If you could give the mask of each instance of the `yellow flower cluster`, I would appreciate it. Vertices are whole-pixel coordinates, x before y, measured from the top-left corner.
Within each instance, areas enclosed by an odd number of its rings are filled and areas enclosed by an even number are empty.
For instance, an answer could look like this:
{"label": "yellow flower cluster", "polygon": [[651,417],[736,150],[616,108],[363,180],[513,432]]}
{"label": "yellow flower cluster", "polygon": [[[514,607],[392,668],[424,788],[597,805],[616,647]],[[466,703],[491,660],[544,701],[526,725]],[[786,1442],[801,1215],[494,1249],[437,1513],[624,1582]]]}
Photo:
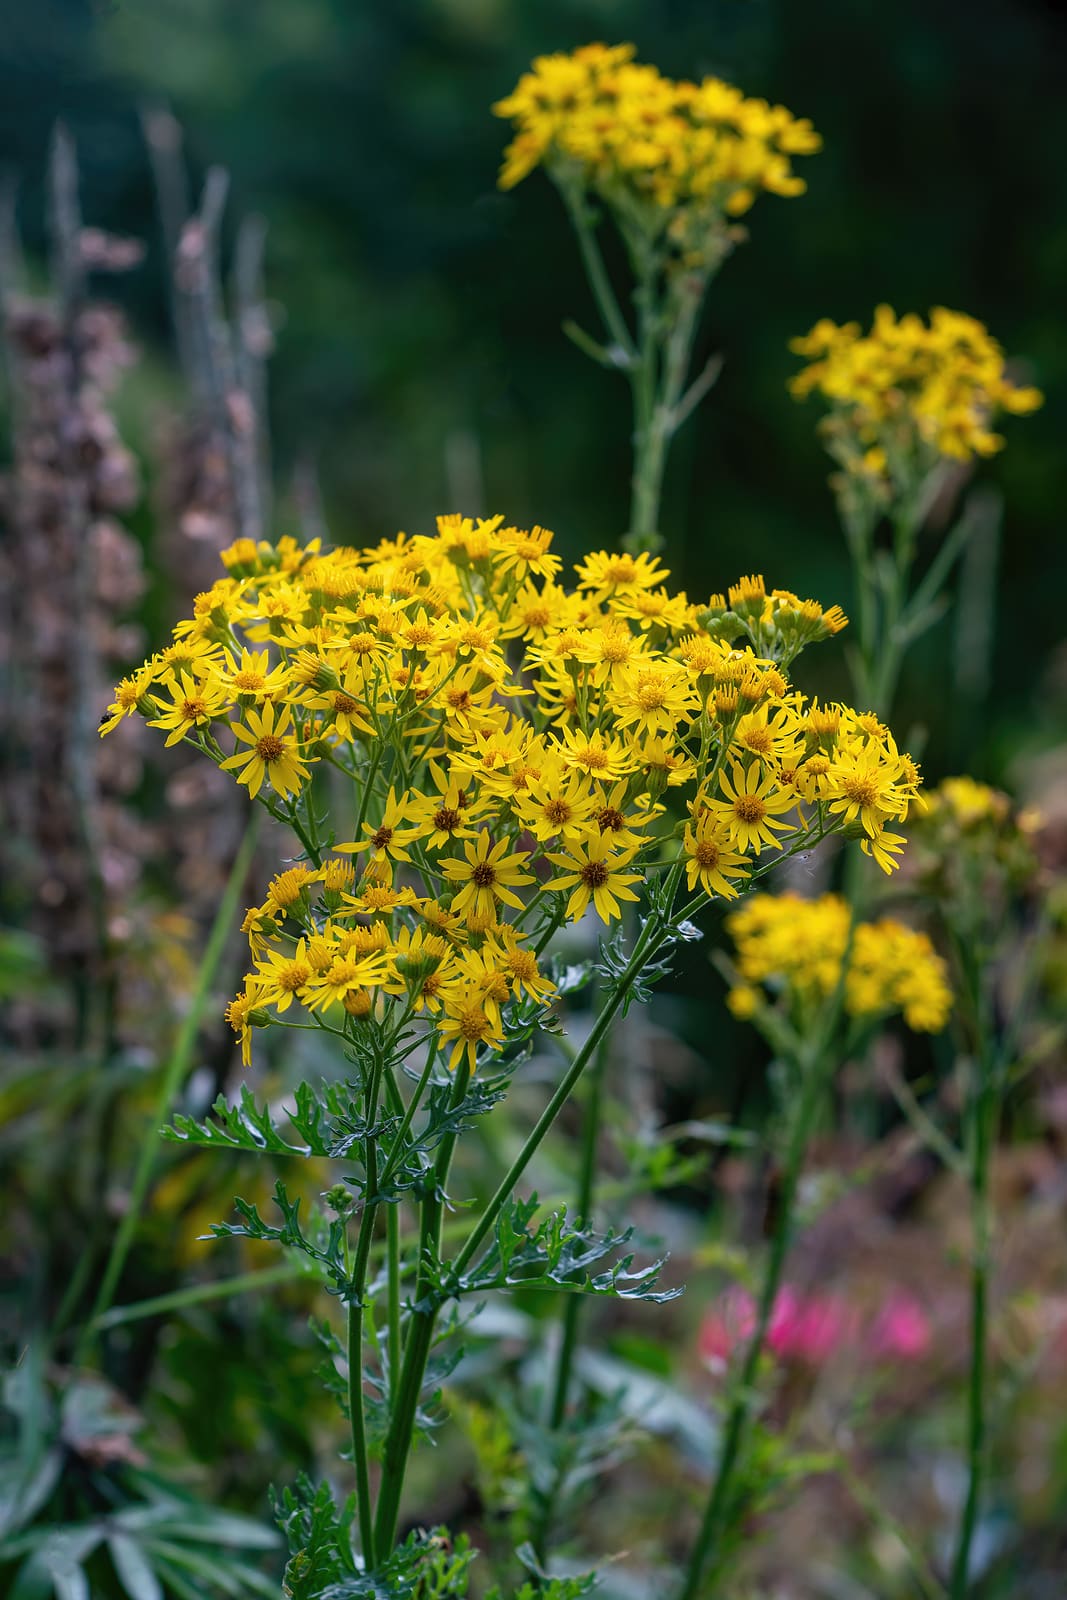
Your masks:
{"label": "yellow flower cluster", "polygon": [[816,152],[822,143],[809,122],[763,100],[746,98],[737,88],[711,76],[698,83],[668,79],[653,66],[636,63],[633,45],[590,44],[572,53],[538,57],[511,94],[494,105],[495,114],[512,121],[517,132],[506,153],[500,179],[501,188],[511,188],[542,163],[554,176],[572,173],[608,198],[648,201],[666,210],[692,204],[735,218],[748,210],[761,191],[794,197],[807,187],[793,172],[790,157]]}
{"label": "yellow flower cluster", "polygon": [[[847,901],[832,893],[810,901],[790,893],[775,897],[761,894],[750,898],[726,920],[737,949],[737,967],[745,982],[732,990],[727,1000],[733,1013],[744,1020],[757,1014],[765,999],[757,984],[785,994],[788,1007],[800,1021],[810,1014],[810,1007],[830,995],[837,986],[848,944],[851,913]],[[873,922],[860,922],[855,926],[843,996],[845,1013],[856,1019],[882,1018],[900,1011],[913,1030],[935,1033],[945,1028],[953,1002],[945,965],[926,934],[889,918]]]}
{"label": "yellow flower cluster", "polygon": [[1012,804],[1009,796],[966,775],[946,778],[931,795],[925,798],[930,820],[943,816],[961,829],[966,830],[988,823],[1000,826],[1011,816]]}
{"label": "yellow flower cluster", "polygon": [[941,307],[932,309],[928,323],[913,312],[898,318],[888,305],[879,305],[870,332],[863,333],[858,323],[837,324],[824,318],[806,336],[792,340],[790,348],[810,362],[789,384],[794,397],[804,398],[815,391],[830,403],[829,434],[832,451],[846,467],[880,479],[888,474],[896,479],[930,467],[939,456],[962,460],[994,454],[1005,442],[990,426],[998,410],[1022,415],[1040,407],[1043,397],[1037,388],[1015,386],[1006,378],[1004,352],[979,320]]}
{"label": "yellow flower cluster", "polygon": [[[254,967],[229,1016],[247,1046],[249,1028],[300,1003],[315,1021],[331,1010],[354,1019],[384,1016],[390,1005],[431,1014],[454,1059],[505,1039],[509,1007],[547,1002],[552,990],[537,961],[556,927],[591,910],[604,924],[617,920],[651,874],[688,882],[687,916],[710,896],[732,897],[779,852],[805,848],[832,832],[849,832],[889,872],[904,841],[886,825],[905,819],[920,776],[877,719],[842,705],[807,702],[782,671],[804,642],[838,631],[844,616],[750,577],[704,606],[664,587],[668,574],[653,556],[594,552],[576,566],[577,586],[564,588],[549,531],[445,515],[433,537],[400,535],[366,550],[239,541],[222,554],[228,573],[200,597],[171,644],[118,686],[103,732],[133,713],[204,752],[298,833],[305,859],[279,875],[246,920]],[[327,800],[331,833],[316,821]]]}
{"label": "yellow flower cluster", "polygon": [[912,869],[919,886],[945,907],[958,911],[964,902],[969,903],[971,917],[983,922],[995,921],[1002,910],[1005,894],[1028,892],[1035,884],[1039,864],[1034,840],[1042,825],[1041,815],[1033,809],[1017,809],[1008,795],[964,775],[946,778],[928,798],[910,836],[916,847]]}

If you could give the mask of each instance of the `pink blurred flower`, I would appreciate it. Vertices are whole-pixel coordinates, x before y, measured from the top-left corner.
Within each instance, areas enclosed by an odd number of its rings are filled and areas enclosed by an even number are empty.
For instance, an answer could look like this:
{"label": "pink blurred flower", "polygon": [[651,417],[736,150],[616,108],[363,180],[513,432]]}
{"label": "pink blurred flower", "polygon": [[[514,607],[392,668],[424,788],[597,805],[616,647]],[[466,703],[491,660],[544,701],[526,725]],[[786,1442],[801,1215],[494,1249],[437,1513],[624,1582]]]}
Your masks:
{"label": "pink blurred flower", "polygon": [[722,1372],[735,1348],[750,1339],[756,1324],[756,1303],[748,1291],[736,1285],[726,1290],[704,1318],[699,1332],[699,1349],[701,1357],[713,1371]]}
{"label": "pink blurred flower", "polygon": [[876,1317],[869,1333],[870,1347],[873,1354],[881,1358],[912,1360],[921,1358],[931,1345],[932,1333],[929,1318],[918,1300],[904,1289],[892,1289]]}
{"label": "pink blurred flower", "polygon": [[[766,1347],[780,1360],[816,1368],[824,1365],[842,1350],[859,1345],[869,1360],[914,1361],[926,1354],[933,1339],[929,1317],[917,1299],[903,1288],[891,1287],[877,1312],[864,1328],[860,1311],[841,1295],[831,1292],[803,1291],[786,1284],[777,1293],[767,1330]],[[699,1355],[713,1372],[721,1373],[738,1347],[747,1343],[756,1328],[757,1304],[749,1291],[735,1285],[724,1292],[703,1319],[699,1336]]]}
{"label": "pink blurred flower", "polygon": [[800,1361],[812,1366],[822,1365],[856,1335],[856,1312],[838,1295],[814,1293],[804,1296],[787,1285],[777,1295],[768,1331],[768,1345],[780,1358]]}

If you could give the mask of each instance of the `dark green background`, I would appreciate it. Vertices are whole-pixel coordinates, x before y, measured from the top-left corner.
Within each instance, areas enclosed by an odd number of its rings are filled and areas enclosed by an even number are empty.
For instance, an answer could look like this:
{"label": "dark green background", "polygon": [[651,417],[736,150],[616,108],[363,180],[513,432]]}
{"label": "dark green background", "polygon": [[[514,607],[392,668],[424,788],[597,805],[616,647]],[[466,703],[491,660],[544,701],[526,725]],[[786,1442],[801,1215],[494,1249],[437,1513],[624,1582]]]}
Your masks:
{"label": "dark green background", "polygon": [[[165,98],[184,124],[197,179],[210,161],[230,167],[236,213],[257,208],[269,221],[268,285],[279,314],[271,417],[280,482],[303,453],[317,461],[334,536],[354,541],[425,526],[454,499],[446,459],[477,441],[487,509],[554,527],[567,554],[612,542],[627,524],[629,400],[623,383],[590,364],[558,331],[568,315],[593,326],[593,312],[556,194],[539,173],[507,196],[494,188],[506,128],[488,112],[534,54],[597,38],[635,41],[640,54],[674,75],[721,74],[814,120],[825,150],[800,164],[811,190],[799,201],[762,200],[750,215],[752,237],[715,284],[701,345],[727,357],[719,387],[675,446],[664,517],[677,580],[699,595],[749,570],[847,608],[851,597],[811,407],[796,407],[784,389],[795,363],[785,344],[820,316],[867,318],[879,298],[901,310],[943,303],[978,315],[1049,395],[1037,417],[1008,422],[1009,450],[984,472],[1008,497],[990,716],[954,728],[942,702],[951,623],[914,660],[898,722],[927,721],[931,770],[964,762],[996,777],[1025,740],[1050,736],[1061,718],[1047,681],[1063,630],[1062,462],[1067,344],[1061,314],[1067,277],[1067,98],[1062,93],[1067,24],[1058,9],[1026,0],[773,3],[769,0],[504,4],[504,0],[119,0],[94,6],[63,0],[18,7],[7,0],[0,82],[2,151],[22,175],[22,222],[31,247],[39,242],[43,164],[52,120],[63,115],[79,142],[89,220],[153,240],[147,266],[120,286],[144,338],[164,349],[168,335],[152,189],[137,120],[138,104]],[[839,650],[812,669],[843,690]]]}

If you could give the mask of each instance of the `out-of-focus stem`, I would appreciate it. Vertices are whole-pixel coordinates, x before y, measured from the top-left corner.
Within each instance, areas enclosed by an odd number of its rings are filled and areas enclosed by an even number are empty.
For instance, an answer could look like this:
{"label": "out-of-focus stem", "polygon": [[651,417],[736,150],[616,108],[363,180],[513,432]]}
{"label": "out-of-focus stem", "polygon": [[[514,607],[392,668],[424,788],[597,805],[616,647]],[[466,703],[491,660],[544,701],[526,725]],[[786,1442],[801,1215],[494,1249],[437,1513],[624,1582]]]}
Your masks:
{"label": "out-of-focus stem", "polygon": [[697,1595],[711,1595],[717,1566],[716,1549],[729,1523],[734,1475],[744,1448],[756,1398],[757,1376],[791,1238],[797,1189],[826,1074],[810,1066],[805,1075],[804,1089],[793,1118],[779,1193],[777,1216],[759,1298],[756,1322],[740,1372],[732,1385],[733,1396],[725,1423],[714,1482],[678,1600],[696,1600]]}
{"label": "out-of-focus stem", "polygon": [[583,263],[591,289],[606,330],[617,348],[619,366],[623,366],[636,357],[633,339],[619,305],[610,281],[596,237],[594,222],[588,202],[580,190],[568,183],[560,187],[578,240]]}
{"label": "out-of-focus stem", "polygon": [[971,1201],[972,1247],[971,1272],[971,1339],[967,1408],[967,1461],[968,1483],[952,1570],[950,1592],[953,1600],[964,1600],[969,1590],[971,1555],[981,1502],[985,1467],[989,1283],[992,1252],[992,1211],[990,1197],[990,1169],[999,1119],[1009,1041],[997,1042],[989,973],[985,971],[971,936],[953,929],[953,945],[958,972],[961,1009],[969,1025],[974,1049],[972,1085],[968,1099],[968,1137],[966,1143]]}
{"label": "out-of-focus stem", "polygon": [[75,1363],[83,1356],[110,1306],[138,1226],[158,1157],[160,1126],[167,1121],[188,1071],[205,1006],[220,964],[255,848],[259,812],[253,808],[222,894],[198,970],[194,991],[162,1080],[150,1124],[143,1139],[127,1207],[117,1231],[80,1344]]}
{"label": "out-of-focus stem", "polygon": [[659,265],[651,258],[645,264],[637,293],[642,329],[638,360],[630,371],[634,397],[634,463],[630,526],[623,546],[632,552],[661,550],[665,543],[659,528],[664,479],[670,446],[677,429],[694,405],[682,406],[697,328],[709,278],[708,270],[687,272],[671,292],[658,285]]}
{"label": "out-of-focus stem", "polygon": [[986,1428],[986,1404],[988,1336],[988,1304],[992,1225],[989,1191],[989,1172],[997,1110],[995,1094],[987,1064],[980,1067],[981,1077],[974,1104],[970,1183],[972,1203],[971,1348],[968,1383],[967,1428],[968,1485],[951,1578],[951,1600],[965,1600],[969,1587],[971,1554],[983,1487]]}
{"label": "out-of-focus stem", "polygon": [[801,1080],[800,1092],[792,1106],[775,1226],[758,1299],[756,1322],[740,1372],[731,1386],[731,1400],[725,1423],[717,1470],[694,1547],[677,1600],[695,1600],[698,1595],[712,1597],[720,1565],[719,1546],[733,1514],[733,1479],[743,1454],[757,1397],[756,1379],[792,1236],[798,1187],[818,1111],[838,1058],[832,1044],[842,1010],[857,921],[853,911],[835,989],[827,999],[808,1049],[796,1057]]}

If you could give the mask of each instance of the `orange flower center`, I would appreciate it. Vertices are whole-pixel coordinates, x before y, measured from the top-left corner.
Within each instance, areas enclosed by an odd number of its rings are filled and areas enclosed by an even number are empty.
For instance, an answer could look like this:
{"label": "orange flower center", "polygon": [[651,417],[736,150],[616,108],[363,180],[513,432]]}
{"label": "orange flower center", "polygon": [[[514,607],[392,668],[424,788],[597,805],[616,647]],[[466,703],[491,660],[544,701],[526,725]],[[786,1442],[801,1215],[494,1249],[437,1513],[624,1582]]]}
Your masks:
{"label": "orange flower center", "polygon": [[877,787],[873,780],[868,777],[855,776],[844,780],[842,786],[844,792],[848,799],[863,807],[873,807],[877,805],[878,799],[878,792]]}
{"label": "orange flower center", "polygon": [[740,821],[750,824],[759,823],[767,813],[763,800],[757,795],[746,795],[738,795],[735,801],[733,809],[736,816]]}

